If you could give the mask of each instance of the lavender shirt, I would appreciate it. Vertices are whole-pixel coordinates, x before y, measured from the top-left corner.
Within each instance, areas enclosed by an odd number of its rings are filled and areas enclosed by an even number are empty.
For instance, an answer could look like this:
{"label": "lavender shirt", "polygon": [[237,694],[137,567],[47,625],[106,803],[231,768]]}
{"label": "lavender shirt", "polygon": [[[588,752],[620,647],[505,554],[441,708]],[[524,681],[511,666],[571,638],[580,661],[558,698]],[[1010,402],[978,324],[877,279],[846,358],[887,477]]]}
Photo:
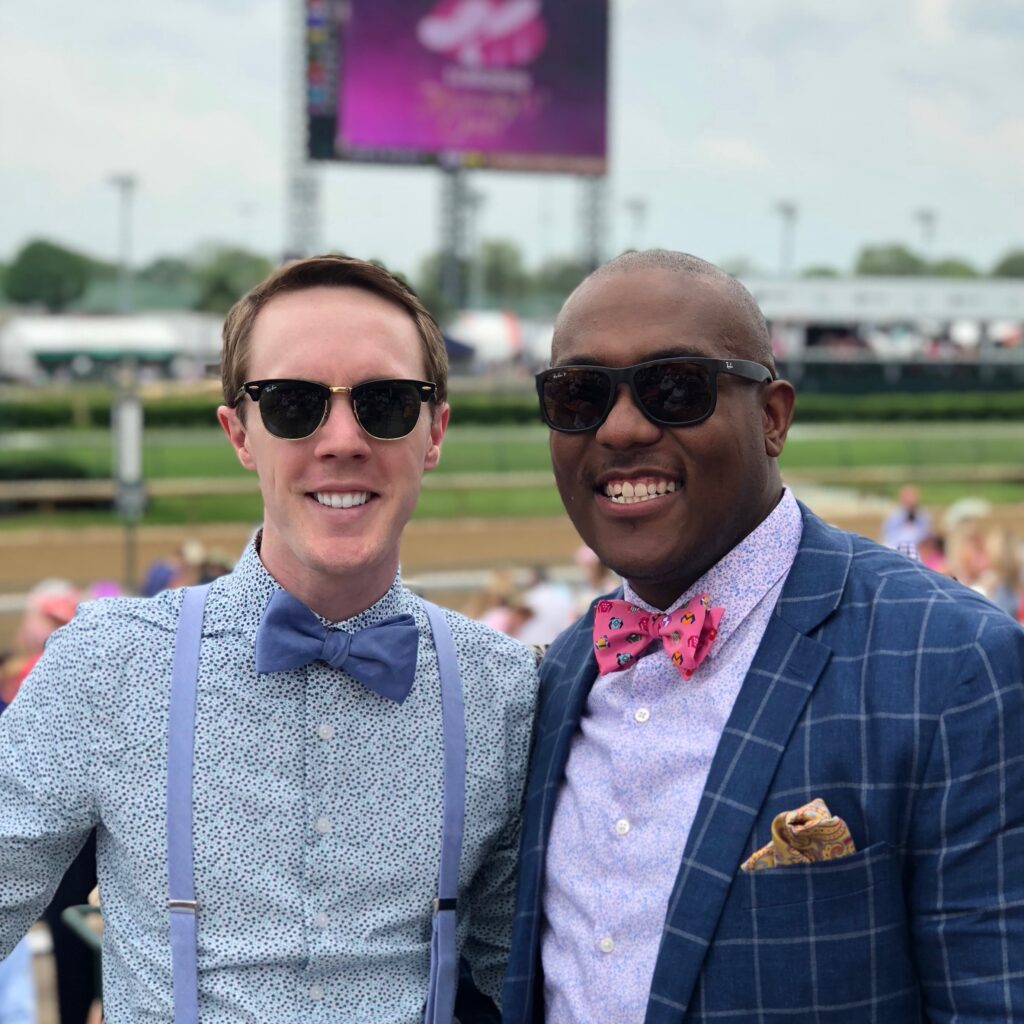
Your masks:
{"label": "lavender shirt", "polygon": [[[654,647],[630,669],[598,677],[590,693],[568,760],[565,781],[556,805],[547,855],[542,950],[547,1024],[642,1023],[670,895],[716,748],[797,552],[802,530],[801,512],[788,489],[775,509],[759,526],[665,611],[674,610],[699,593],[710,592],[713,604],[726,607],[716,641],[691,680],[684,681],[660,646]],[[627,583],[624,598],[655,612],[638,598]]]}

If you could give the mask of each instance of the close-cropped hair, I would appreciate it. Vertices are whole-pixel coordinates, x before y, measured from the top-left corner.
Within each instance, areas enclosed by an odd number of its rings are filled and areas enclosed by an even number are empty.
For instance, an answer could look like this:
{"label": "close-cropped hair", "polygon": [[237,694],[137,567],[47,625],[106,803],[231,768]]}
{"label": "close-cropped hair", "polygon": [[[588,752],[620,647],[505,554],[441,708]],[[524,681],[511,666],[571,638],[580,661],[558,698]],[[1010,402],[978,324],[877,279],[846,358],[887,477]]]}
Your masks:
{"label": "close-cropped hair", "polygon": [[224,322],[221,366],[222,386],[225,404],[235,407],[239,391],[246,379],[251,332],[258,314],[272,298],[280,294],[316,287],[356,287],[383,297],[409,314],[421,339],[427,379],[436,385],[435,404],[446,401],[448,361],[442,333],[433,317],[413,291],[399,279],[377,264],[347,256],[328,254],[292,261],[279,267],[236,302],[229,311]]}

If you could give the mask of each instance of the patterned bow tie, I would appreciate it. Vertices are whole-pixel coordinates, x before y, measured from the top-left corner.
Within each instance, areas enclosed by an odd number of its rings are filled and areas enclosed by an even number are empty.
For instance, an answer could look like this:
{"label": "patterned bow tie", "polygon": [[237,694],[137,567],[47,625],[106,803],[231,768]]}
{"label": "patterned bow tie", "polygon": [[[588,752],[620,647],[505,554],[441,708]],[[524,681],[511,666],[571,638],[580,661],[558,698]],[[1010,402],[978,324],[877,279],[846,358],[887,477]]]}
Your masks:
{"label": "patterned bow tie", "polygon": [[255,650],[257,672],[284,671],[304,666],[316,660],[322,660],[332,667],[344,670],[381,697],[402,703],[411,690],[417,662],[418,632],[414,619],[408,614],[391,618],[353,633],[326,629],[317,616],[296,598],[284,590],[276,590],[268,604],[257,631]]}
{"label": "patterned bow tie", "polygon": [[725,611],[724,607],[710,607],[710,595],[702,594],[690,600],[685,607],[668,614],[653,613],[622,600],[602,600],[596,605],[593,631],[595,654],[600,674],[619,671],[631,666],[653,640],[660,638],[666,651],[682,676],[688,680],[707,655],[717,634],[717,627]]}

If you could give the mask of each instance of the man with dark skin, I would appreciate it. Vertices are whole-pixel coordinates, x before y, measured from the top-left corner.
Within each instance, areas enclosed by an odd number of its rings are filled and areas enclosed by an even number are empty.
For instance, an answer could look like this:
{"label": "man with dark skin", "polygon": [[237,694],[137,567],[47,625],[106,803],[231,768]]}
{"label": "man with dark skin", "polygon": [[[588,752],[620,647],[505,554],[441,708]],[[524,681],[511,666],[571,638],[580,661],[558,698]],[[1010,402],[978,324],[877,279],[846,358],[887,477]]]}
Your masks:
{"label": "man with dark skin", "polygon": [[598,269],[569,297],[556,323],[551,367],[537,376],[559,494],[584,541],[625,580],[623,589],[603,599],[555,642],[544,661],[523,832],[517,916],[503,1002],[505,1022],[660,1024],[703,1021],[874,1022],[1017,1020],[1024,1014],[1024,877],[1017,869],[1024,846],[1024,631],[986,600],[911,560],[820,521],[783,486],[778,463],[794,412],[794,389],[777,378],[765,319],[744,287],[712,265],[684,253],[629,253]]}

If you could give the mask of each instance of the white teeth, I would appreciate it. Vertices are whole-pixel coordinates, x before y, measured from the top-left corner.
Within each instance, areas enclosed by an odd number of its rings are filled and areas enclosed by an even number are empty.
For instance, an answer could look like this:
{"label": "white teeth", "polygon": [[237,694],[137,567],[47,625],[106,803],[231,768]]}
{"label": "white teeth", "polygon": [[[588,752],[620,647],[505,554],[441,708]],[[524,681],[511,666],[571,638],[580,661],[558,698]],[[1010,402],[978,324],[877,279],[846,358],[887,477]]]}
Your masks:
{"label": "white teeth", "polygon": [[337,509],[346,509],[362,505],[368,501],[370,496],[369,492],[347,492],[343,493],[333,492],[317,492],[314,496],[321,505]]}
{"label": "white teeth", "polygon": [[627,481],[608,482],[603,489],[603,494],[617,504],[630,504],[642,501],[651,500],[676,491],[678,487],[677,482],[660,479],[656,481],[634,483]]}
{"label": "white teeth", "polygon": [[661,496],[656,493],[649,493],[646,496],[639,496],[629,497],[622,495],[618,495],[610,496],[610,500],[614,503],[619,504],[631,504],[645,502],[655,500]]}

